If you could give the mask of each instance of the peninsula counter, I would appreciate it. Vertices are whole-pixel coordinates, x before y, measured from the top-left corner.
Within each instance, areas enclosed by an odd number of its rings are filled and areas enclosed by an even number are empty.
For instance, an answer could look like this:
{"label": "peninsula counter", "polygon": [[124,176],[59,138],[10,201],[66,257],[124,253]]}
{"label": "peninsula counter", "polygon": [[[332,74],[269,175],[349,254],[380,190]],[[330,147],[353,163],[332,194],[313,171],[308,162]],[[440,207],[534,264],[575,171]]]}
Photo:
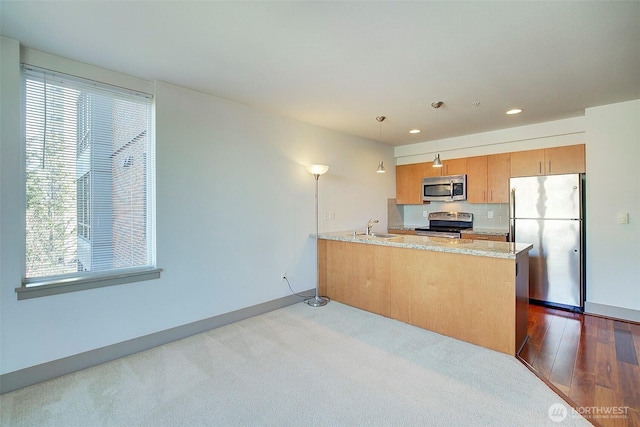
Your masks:
{"label": "peninsula counter", "polygon": [[529,258],[528,253],[532,246],[528,244],[403,235],[378,237],[374,236],[354,236],[352,232],[319,233],[318,240],[318,276],[320,293],[342,303],[514,356],[527,336]]}

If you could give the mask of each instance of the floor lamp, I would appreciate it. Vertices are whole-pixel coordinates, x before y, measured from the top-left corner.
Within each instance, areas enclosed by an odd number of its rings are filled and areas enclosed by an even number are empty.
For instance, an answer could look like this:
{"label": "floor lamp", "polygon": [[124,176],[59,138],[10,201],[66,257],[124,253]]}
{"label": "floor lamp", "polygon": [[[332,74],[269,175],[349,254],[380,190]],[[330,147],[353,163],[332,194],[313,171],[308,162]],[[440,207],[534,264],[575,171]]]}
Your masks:
{"label": "floor lamp", "polygon": [[325,165],[308,165],[307,168],[308,172],[314,175],[315,181],[315,219],[316,231],[315,235],[316,247],[316,278],[315,297],[311,297],[303,301],[307,304],[314,307],[318,307],[326,305],[329,301],[329,298],[319,296],[319,292],[318,273],[317,269],[319,257],[318,252],[318,224],[319,220],[318,189],[318,184],[319,176],[327,172],[329,167]]}

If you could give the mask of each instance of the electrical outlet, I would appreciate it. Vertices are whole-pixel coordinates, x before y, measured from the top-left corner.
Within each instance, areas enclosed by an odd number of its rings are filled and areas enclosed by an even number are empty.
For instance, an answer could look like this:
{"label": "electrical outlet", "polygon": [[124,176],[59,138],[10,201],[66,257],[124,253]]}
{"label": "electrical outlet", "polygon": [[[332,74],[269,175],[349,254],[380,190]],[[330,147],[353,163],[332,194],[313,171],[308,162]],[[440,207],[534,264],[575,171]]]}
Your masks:
{"label": "electrical outlet", "polygon": [[487,218],[489,219],[493,219],[494,215],[494,212],[491,210],[487,212]]}
{"label": "electrical outlet", "polygon": [[424,218],[428,217],[428,210],[427,212],[426,210],[422,212],[423,216],[424,217],[426,217]]}

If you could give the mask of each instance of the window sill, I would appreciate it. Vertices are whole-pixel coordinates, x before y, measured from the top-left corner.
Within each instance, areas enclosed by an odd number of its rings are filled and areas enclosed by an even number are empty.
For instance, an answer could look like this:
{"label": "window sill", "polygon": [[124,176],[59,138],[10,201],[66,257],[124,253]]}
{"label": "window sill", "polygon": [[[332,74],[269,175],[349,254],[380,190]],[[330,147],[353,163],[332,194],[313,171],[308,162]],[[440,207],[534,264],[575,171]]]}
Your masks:
{"label": "window sill", "polygon": [[149,269],[120,272],[121,273],[69,278],[50,280],[33,280],[23,283],[23,286],[15,289],[17,294],[18,300],[22,300],[85,290],[136,282],[156,279],[160,277],[161,268],[151,268]]}

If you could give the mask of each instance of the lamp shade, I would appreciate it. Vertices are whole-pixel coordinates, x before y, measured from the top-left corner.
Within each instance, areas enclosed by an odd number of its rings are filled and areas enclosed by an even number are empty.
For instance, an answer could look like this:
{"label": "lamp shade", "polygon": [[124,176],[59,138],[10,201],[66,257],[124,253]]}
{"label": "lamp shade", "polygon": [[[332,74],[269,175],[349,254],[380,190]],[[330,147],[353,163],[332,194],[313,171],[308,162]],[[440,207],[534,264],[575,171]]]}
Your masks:
{"label": "lamp shade", "polygon": [[329,166],[325,165],[315,164],[310,164],[312,165],[307,165],[306,168],[308,172],[314,175],[322,175],[328,171],[329,167]]}
{"label": "lamp shade", "polygon": [[383,161],[380,161],[376,172],[379,173],[385,173],[386,171],[384,166]]}
{"label": "lamp shade", "polygon": [[435,167],[442,167],[442,164],[440,159],[439,154],[437,154],[433,162],[432,166]]}

